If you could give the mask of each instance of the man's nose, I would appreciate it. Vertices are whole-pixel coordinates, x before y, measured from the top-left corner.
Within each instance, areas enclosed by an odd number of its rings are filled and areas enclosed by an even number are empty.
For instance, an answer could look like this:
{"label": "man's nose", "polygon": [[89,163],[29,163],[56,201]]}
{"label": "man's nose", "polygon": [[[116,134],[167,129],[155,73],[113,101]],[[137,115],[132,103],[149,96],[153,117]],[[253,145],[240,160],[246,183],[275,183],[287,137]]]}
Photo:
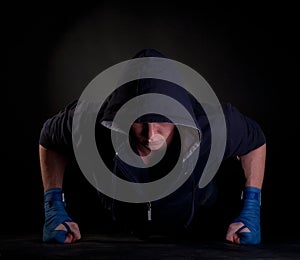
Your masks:
{"label": "man's nose", "polygon": [[157,134],[157,125],[154,123],[149,123],[147,124],[148,132],[148,138],[150,139],[153,135]]}

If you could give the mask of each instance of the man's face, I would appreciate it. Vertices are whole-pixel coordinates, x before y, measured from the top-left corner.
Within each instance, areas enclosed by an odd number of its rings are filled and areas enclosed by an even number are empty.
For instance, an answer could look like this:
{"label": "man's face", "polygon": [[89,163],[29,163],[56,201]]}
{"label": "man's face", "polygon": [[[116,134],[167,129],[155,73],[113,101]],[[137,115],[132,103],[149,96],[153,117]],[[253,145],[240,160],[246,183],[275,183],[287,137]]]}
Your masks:
{"label": "man's face", "polygon": [[150,151],[155,151],[160,149],[165,145],[170,143],[172,139],[174,133],[175,125],[171,123],[164,122],[162,123],[133,123],[131,127],[131,132],[134,139],[136,143],[138,148],[146,149],[146,150]]}

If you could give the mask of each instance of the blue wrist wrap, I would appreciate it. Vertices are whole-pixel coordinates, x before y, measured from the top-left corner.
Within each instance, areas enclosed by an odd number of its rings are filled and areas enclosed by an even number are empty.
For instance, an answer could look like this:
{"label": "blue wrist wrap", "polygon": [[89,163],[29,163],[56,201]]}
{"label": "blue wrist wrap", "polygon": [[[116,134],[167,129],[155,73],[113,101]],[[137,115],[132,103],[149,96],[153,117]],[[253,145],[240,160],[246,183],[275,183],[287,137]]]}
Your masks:
{"label": "blue wrist wrap", "polygon": [[243,207],[239,217],[233,220],[233,222],[242,222],[245,226],[240,229],[240,231],[246,227],[252,232],[238,232],[240,237],[240,244],[259,244],[261,241],[260,218],[261,193],[261,190],[255,187],[249,187],[249,186],[244,189],[242,200],[243,200]]}
{"label": "blue wrist wrap", "polygon": [[63,197],[62,189],[58,188],[52,188],[45,191],[44,196],[45,223],[43,229],[43,241],[46,242],[51,241],[55,241],[60,243],[64,243],[68,231],[60,230],[55,230],[56,227],[61,224],[64,224],[68,230],[65,222],[74,222],[68,215],[65,209],[65,203]]}

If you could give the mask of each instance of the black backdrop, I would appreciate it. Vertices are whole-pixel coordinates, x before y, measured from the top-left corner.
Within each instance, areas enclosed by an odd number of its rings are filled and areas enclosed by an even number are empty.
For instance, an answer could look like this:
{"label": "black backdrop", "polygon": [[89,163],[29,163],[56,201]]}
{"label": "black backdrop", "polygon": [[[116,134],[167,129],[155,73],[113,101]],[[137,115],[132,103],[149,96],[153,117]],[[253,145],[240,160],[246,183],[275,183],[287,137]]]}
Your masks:
{"label": "black backdrop", "polygon": [[[130,58],[140,49],[148,47],[155,48],[165,53],[168,57],[182,62],[198,71],[210,84],[221,101],[229,101],[260,123],[265,132],[268,142],[266,173],[262,198],[262,214],[263,232],[267,238],[291,239],[297,237],[299,230],[299,198],[297,157],[298,151],[298,111],[296,98],[297,82],[295,78],[296,73],[295,40],[297,33],[295,7],[276,4],[262,6],[253,2],[242,6],[229,4],[223,5],[198,1],[198,5],[184,1],[178,4],[174,3],[151,2],[143,4],[133,2],[120,4],[112,1],[56,3],[51,1],[40,4],[10,4],[2,9],[4,30],[1,32],[4,56],[2,95],[2,130],[1,215],[0,232],[41,232],[43,221],[43,194],[38,157],[38,146],[39,132],[45,119],[54,114],[66,104],[79,96],[88,83],[99,73],[112,65]],[[93,214],[93,199],[85,199],[89,185],[81,174],[77,174],[72,181],[78,192],[74,196],[79,200],[78,213],[74,212],[82,222],[87,223]]]}

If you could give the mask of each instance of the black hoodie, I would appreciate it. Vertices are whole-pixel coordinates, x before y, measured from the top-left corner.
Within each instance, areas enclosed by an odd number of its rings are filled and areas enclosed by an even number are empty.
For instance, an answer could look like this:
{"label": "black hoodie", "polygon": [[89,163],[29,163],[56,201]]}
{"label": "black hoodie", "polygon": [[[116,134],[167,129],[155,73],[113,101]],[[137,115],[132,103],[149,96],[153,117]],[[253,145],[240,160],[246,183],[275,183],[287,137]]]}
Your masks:
{"label": "black hoodie", "polygon": [[[196,165],[191,175],[176,191],[165,197],[148,203],[132,204],[110,199],[114,218],[144,225],[148,224],[162,226],[169,226],[176,225],[185,226],[190,223],[194,215],[195,208],[207,203],[211,195],[213,182],[200,190],[198,184],[210,153],[211,147],[211,132],[210,123],[203,108],[192,95],[182,87],[165,80],[150,78],[145,78],[129,82],[121,86],[110,95],[103,104],[97,117],[96,132],[97,147],[101,156],[113,173],[126,180],[133,182],[148,182],[161,178],[167,174],[179,159],[182,163],[182,176],[186,173],[194,162]],[[122,136],[122,124],[116,128],[112,129],[112,122],[116,114],[125,103],[134,98],[148,93],[155,93],[165,95],[179,102],[187,110],[194,122],[189,122],[190,119],[180,118],[175,110],[173,115],[148,114],[138,118],[135,122],[172,122],[184,132],[183,137],[176,131],[176,137],[168,149],[163,160],[153,167],[140,169],[129,165],[120,159],[112,147],[110,131],[118,131]],[[256,122],[239,112],[235,107],[228,103],[221,106],[225,117],[227,138],[225,151],[222,160],[229,158],[243,155],[265,143],[265,137],[260,127]],[[72,152],[72,121],[77,102],[74,101],[56,115],[46,121],[40,134],[40,145],[61,152]],[[143,57],[155,57],[166,58],[163,54],[153,49],[143,49],[132,58],[137,59]],[[151,106],[151,100],[147,100],[139,105],[146,107]],[[151,206],[151,216],[149,217],[149,206]],[[163,112],[165,104],[160,104]],[[182,156],[178,157],[182,148]]]}

